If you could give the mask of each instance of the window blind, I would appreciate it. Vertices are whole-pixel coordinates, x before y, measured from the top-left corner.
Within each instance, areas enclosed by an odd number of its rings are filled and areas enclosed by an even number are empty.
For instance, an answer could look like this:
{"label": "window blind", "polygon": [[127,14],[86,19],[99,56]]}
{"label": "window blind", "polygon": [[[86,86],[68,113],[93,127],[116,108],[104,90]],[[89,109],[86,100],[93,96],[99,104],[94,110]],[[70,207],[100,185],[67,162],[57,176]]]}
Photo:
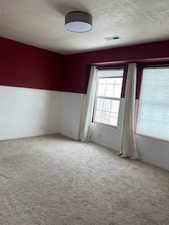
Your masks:
{"label": "window blind", "polygon": [[139,107],[137,127],[137,133],[162,139],[169,140],[169,68],[165,67],[162,68],[160,67],[156,68],[145,68],[143,71],[143,76],[139,103]]}

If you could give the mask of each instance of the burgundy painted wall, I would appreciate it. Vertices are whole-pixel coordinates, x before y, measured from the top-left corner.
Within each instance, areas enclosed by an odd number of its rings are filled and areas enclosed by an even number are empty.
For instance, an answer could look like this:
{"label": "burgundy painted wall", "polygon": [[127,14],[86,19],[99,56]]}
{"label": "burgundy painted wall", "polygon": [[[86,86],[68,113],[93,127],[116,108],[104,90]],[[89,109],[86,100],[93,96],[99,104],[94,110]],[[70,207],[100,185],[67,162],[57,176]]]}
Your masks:
{"label": "burgundy painted wall", "polygon": [[169,41],[137,45],[125,47],[115,48],[107,50],[103,50],[71,55],[65,56],[23,44],[4,38],[0,38],[0,85],[16,86],[19,87],[33,88],[71,92],[80,93],[86,93],[89,75],[89,64],[113,64],[131,62],[137,62],[163,60],[169,60]]}
{"label": "burgundy painted wall", "polygon": [[63,57],[61,55],[44,50],[34,47],[19,43],[18,42],[3,38],[0,38],[0,85],[16,86],[19,87],[34,88],[50,90],[60,90],[61,84],[61,77]]}
{"label": "burgundy painted wall", "polygon": [[93,51],[93,52],[64,56],[64,61],[65,65],[64,70],[62,76],[62,88],[61,86],[62,91],[74,92],[79,93],[86,93],[89,75],[87,68],[88,64],[105,64],[133,62],[137,62],[163,60],[169,60],[169,41],[164,41],[162,42],[158,42],[154,43],[137,45],[125,47],[114,48],[107,50]]}

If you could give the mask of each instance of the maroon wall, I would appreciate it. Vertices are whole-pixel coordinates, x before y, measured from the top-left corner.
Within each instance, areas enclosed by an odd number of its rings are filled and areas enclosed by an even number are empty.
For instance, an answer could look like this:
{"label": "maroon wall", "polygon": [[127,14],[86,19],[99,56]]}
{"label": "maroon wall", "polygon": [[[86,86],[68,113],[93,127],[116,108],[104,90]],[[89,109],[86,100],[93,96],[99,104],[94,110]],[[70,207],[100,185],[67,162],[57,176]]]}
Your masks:
{"label": "maroon wall", "polygon": [[69,55],[64,57],[64,63],[67,65],[64,67],[64,71],[62,75],[62,90],[65,91],[81,93],[86,93],[88,81],[87,64],[103,64],[118,63],[146,61],[169,60],[169,41],[164,41],[162,42],[152,43],[148,44],[134,45],[134,46],[114,48],[107,50],[94,51],[92,52],[79,54]]}
{"label": "maroon wall", "polygon": [[44,89],[51,90],[60,90],[61,82],[62,62],[63,56],[49,51],[44,50],[34,47],[23,44],[4,38],[0,38],[0,85],[5,85],[21,87],[32,88]]}
{"label": "maroon wall", "polygon": [[114,48],[107,50],[94,51],[92,52],[65,56],[23,44],[4,38],[0,38],[0,85],[5,85],[22,87],[43,89],[82,93],[86,93],[89,75],[88,64],[103,64],[131,62],[165,60],[169,60],[169,41],[138,45],[126,47]]}

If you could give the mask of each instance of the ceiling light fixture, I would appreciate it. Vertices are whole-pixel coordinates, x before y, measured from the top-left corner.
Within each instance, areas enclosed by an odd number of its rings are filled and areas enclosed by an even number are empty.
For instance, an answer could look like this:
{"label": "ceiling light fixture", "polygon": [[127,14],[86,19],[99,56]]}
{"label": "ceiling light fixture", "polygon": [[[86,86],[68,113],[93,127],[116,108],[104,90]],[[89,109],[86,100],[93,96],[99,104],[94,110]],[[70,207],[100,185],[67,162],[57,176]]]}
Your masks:
{"label": "ceiling light fixture", "polygon": [[68,13],[67,13],[65,17],[65,29],[72,32],[76,32],[81,33],[90,31],[92,28],[92,18],[91,14],[85,12],[77,11],[72,11]]}

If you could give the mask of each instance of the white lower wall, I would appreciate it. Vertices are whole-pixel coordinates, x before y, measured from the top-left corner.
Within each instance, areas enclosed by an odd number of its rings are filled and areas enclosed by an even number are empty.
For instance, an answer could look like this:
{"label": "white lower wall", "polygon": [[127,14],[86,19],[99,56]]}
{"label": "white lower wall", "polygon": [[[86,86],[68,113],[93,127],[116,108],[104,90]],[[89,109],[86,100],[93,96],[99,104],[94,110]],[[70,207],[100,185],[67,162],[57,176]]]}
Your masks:
{"label": "white lower wall", "polygon": [[73,93],[67,92],[60,92],[59,95],[60,98],[59,99],[60,102],[59,107],[59,132],[64,135],[74,139],[77,140],[78,140],[79,136],[80,120],[82,107],[84,95],[82,94]]}
{"label": "white lower wall", "polygon": [[153,138],[140,135],[136,135],[137,143],[137,148],[139,152],[140,156],[140,158],[144,161],[155,165],[164,169],[169,170],[169,142]]}
{"label": "white lower wall", "polygon": [[1,86],[0,87],[0,140],[25,137],[35,136],[52,133],[58,133],[58,124],[59,106],[58,108],[59,100],[59,93],[55,91],[49,91],[36,89]]}
{"label": "white lower wall", "polygon": [[[0,140],[15,138],[35,136],[52,133],[59,133],[77,140],[79,136],[80,118],[83,103],[85,95],[81,94],[42,90],[13,87],[0,86]],[[168,142],[139,135],[136,135],[138,151],[142,160],[158,166],[165,169],[169,170],[169,142]],[[93,142],[100,144],[115,150],[120,150],[122,123],[124,108],[124,100],[122,100],[119,116],[119,128],[108,127],[100,124],[94,124],[92,139]]]}
{"label": "white lower wall", "polygon": [[77,140],[79,137],[79,132],[81,109],[81,105],[83,101],[83,94],[70,93],[54,91],[50,91],[37,89],[14,87],[6,86],[0,86],[0,140],[28,137],[36,136],[46,134],[51,134],[60,133],[64,135]]}
{"label": "white lower wall", "polygon": [[[60,120],[60,132],[65,135],[73,138],[78,139],[79,130],[80,124],[80,115],[81,113],[84,95],[78,94],[60,92],[60,100],[61,102],[60,107],[61,111]],[[169,142],[167,142],[160,140],[142,136],[140,135],[136,135],[137,146],[141,160],[155,165],[165,169],[169,170]],[[108,127],[100,124],[94,124],[93,130],[92,141],[98,144],[103,145],[109,148],[113,149],[117,151],[120,150],[121,140],[122,127],[122,123],[124,112],[124,99],[122,99],[121,104],[119,115],[119,128]]]}

